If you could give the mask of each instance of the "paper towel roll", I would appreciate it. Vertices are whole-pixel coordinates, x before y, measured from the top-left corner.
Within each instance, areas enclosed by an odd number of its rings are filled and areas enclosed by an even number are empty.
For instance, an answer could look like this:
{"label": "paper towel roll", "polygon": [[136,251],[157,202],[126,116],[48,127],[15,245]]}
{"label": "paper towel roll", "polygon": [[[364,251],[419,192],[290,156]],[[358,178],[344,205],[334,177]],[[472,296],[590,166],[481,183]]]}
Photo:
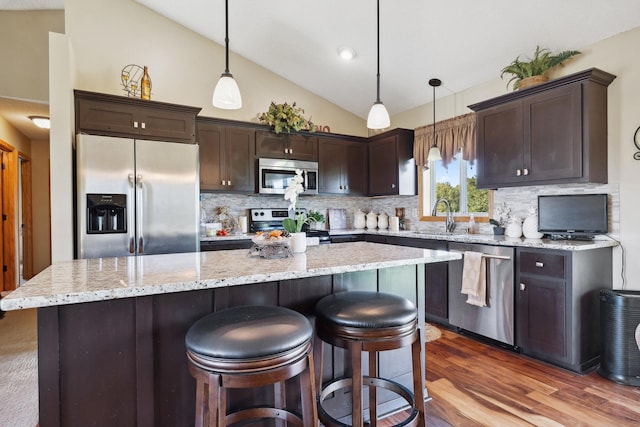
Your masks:
{"label": "paper towel roll", "polygon": [[238,219],[238,226],[241,233],[246,233],[248,232],[247,223],[247,217],[245,216],[239,216]]}
{"label": "paper towel roll", "polygon": [[389,218],[389,227],[390,231],[399,231],[399,217],[395,216]]}

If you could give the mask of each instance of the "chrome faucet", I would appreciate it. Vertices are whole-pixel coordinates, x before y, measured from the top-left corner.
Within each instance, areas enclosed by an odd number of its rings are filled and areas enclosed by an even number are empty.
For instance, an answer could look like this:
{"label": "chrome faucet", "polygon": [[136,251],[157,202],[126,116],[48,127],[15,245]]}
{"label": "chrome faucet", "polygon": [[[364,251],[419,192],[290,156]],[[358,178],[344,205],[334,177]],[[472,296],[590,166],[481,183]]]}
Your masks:
{"label": "chrome faucet", "polygon": [[440,202],[445,203],[446,213],[445,227],[447,233],[453,233],[456,226],[452,216],[449,202],[446,199],[442,198],[435,202],[432,212],[432,216],[437,216],[437,208]]}

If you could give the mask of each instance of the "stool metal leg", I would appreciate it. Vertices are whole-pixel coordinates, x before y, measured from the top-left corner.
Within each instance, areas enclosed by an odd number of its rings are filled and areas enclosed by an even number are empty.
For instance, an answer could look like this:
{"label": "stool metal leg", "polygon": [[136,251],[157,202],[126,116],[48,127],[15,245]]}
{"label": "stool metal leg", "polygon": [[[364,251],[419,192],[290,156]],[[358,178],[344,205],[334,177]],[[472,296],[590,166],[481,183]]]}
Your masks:
{"label": "stool metal leg", "polygon": [[317,389],[316,398],[319,398],[322,390],[323,380],[323,357],[324,355],[323,342],[316,333],[314,339],[313,354],[313,358],[315,365],[314,367],[315,371],[315,384],[317,385]]}

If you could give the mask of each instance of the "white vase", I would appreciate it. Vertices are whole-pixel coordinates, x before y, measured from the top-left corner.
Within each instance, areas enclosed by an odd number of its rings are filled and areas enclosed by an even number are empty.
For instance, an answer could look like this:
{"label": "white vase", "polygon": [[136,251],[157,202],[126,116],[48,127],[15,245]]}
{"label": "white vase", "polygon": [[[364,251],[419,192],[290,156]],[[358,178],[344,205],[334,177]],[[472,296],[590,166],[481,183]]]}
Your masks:
{"label": "white vase", "polygon": [[519,219],[515,219],[506,227],[505,232],[505,237],[520,238],[522,235],[522,226]]}
{"label": "white vase", "polygon": [[291,233],[290,248],[293,253],[302,253],[306,251],[307,244],[306,243],[306,232],[298,232],[296,233]]}
{"label": "white vase", "polygon": [[388,215],[384,213],[382,213],[378,215],[378,217],[377,224],[379,229],[384,230],[388,228]]}
{"label": "white vase", "polygon": [[353,227],[356,229],[364,229],[366,225],[366,223],[365,214],[360,210],[359,210],[355,212],[354,217]]}
{"label": "white vase", "polygon": [[372,211],[366,215],[366,227],[368,230],[372,230],[376,228],[377,226],[377,215]]}
{"label": "white vase", "polygon": [[538,239],[543,238],[543,233],[538,232],[538,218],[536,214],[533,214],[526,218],[523,224],[522,228],[523,234],[525,238]]}

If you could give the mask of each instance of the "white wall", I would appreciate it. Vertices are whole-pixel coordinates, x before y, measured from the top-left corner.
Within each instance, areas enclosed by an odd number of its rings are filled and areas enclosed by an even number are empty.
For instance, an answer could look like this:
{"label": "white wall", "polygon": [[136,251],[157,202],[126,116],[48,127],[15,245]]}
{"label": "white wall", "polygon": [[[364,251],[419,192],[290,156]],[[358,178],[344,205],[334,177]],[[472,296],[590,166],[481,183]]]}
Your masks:
{"label": "white wall", "polygon": [[[620,219],[619,239],[626,252],[626,263],[622,259],[622,252],[619,248],[614,251],[614,265],[613,280],[615,289],[622,288],[640,290],[640,264],[632,261],[640,257],[640,227],[637,219],[640,212],[640,185],[639,174],[640,162],[633,160],[633,154],[636,150],[632,140],[633,134],[640,123],[640,102],[636,99],[640,85],[640,57],[634,54],[640,44],[640,27],[615,36],[590,46],[579,48],[583,53],[555,72],[555,76],[566,75],[593,67],[598,68],[618,76],[608,88],[608,158],[609,184],[618,185],[620,197]],[[468,105],[507,93],[506,81],[497,79],[436,101],[436,121],[470,112]],[[431,103],[392,117],[393,123],[400,127],[416,128],[432,122],[432,108]],[[621,279],[624,264],[626,283]],[[448,82],[442,81],[445,87]]]}
{"label": "white wall", "polygon": [[73,206],[72,147],[74,125],[73,120],[73,103],[72,80],[74,65],[72,50],[65,35],[50,33],[49,43],[50,55],[49,70],[50,86],[49,90],[51,127],[50,132],[50,162],[52,166],[50,175],[51,197],[51,258],[53,262],[73,259]]}

